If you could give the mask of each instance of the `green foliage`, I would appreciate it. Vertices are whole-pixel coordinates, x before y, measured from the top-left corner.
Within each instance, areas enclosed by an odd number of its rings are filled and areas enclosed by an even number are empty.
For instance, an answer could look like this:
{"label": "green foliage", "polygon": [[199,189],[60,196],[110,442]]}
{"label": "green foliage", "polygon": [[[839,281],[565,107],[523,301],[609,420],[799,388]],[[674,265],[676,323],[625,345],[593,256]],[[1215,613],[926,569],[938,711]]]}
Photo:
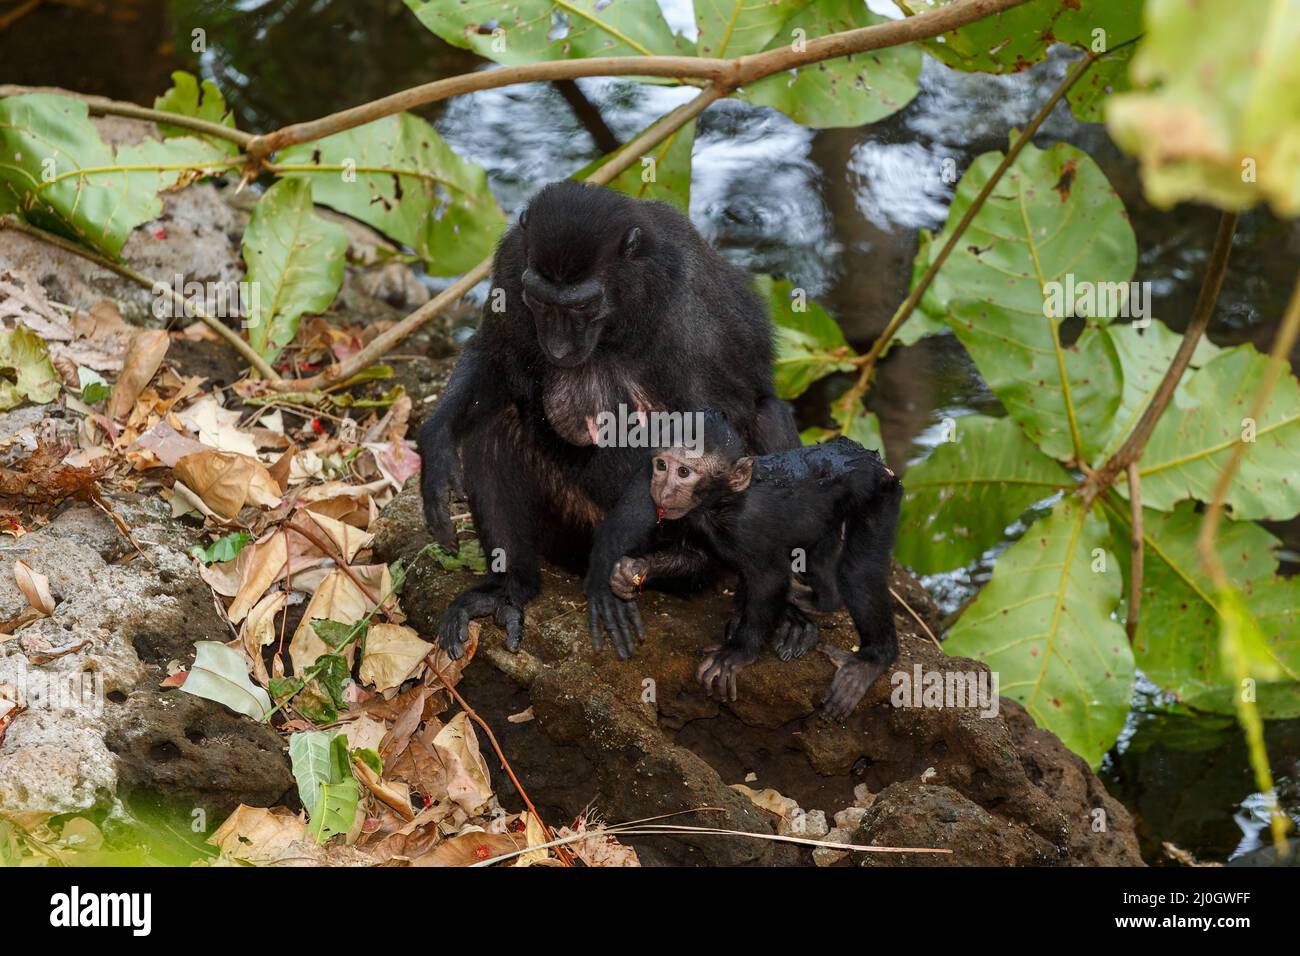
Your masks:
{"label": "green foliage", "polygon": [[846,341],[838,325],[822,306],[807,298],[805,290],[796,288],[789,280],[775,280],[765,276],[757,281],[758,290],[768,301],[775,329],[774,379],[778,397],[792,398],[801,394],[816,380],[837,371],[854,371],[856,354]]}
{"label": "green foliage", "polygon": [[83,366],[78,366],[78,383],[81,393],[82,402],[92,405],[108,398],[111,393],[111,387],[98,372]]}
{"label": "green foliage", "polygon": [[190,137],[161,141],[149,140],[114,150],[103,141],[89,119],[87,103],[69,97],[42,93],[0,98],[0,198],[0,212],[13,211],[38,227],[78,240],[110,256],[117,257],[133,228],[158,216],[162,208],[157,192],[175,186],[184,174],[229,162],[207,143]]}
{"label": "green foliage", "polygon": [[249,343],[263,356],[271,360],[295,337],[302,314],[325,312],[341,288],[348,239],[343,226],[321,219],[313,210],[311,182],[305,179],[284,179],[272,186],[256,205],[242,242],[248,281],[256,284],[257,293],[248,320]]}
{"label": "green foliage", "polygon": [[[883,119],[902,108],[916,96],[921,63],[920,50],[910,44],[845,57],[841,57],[775,74],[744,87],[739,96],[756,105],[774,107],[801,124],[816,128],[853,127]],[[815,0],[784,23],[768,45],[769,50],[790,45],[798,38],[809,40],[837,32],[870,26],[886,19],[869,11],[860,0]],[[758,17],[768,14],[759,8]]]}
{"label": "green foliage", "polygon": [[1146,197],[1163,209],[1185,200],[1209,202],[1227,209],[1243,209],[1265,200],[1283,217],[1300,214],[1300,51],[1300,21],[1292,4],[1259,0],[1249,3],[1196,5],[1180,0],[1147,0],[1146,35],[1132,61],[1131,80],[1144,90],[1114,97],[1107,112],[1108,129],[1120,147],[1140,159]]}
{"label": "green foliage", "polygon": [[297,783],[300,798],[309,815],[309,830],[322,845],[332,836],[350,832],[356,820],[360,789],[351,769],[346,735],[333,731],[312,731],[293,734],[290,739],[289,752],[293,774]]}
{"label": "green foliage", "polygon": [[405,112],[318,141],[291,147],[278,154],[277,168],[286,176],[310,179],[313,200],[365,222],[386,235],[412,248],[424,261],[431,275],[457,275],[468,270],[492,252],[505,226],[505,218],[488,188],[484,169],[456,155],[427,122]]}
{"label": "green foliage", "polygon": [[1121,570],[1106,549],[1107,529],[1104,521],[1067,497],[1002,555],[989,582],[951,630],[944,648],[951,654],[982,660],[1000,675],[999,693],[1020,701],[1039,725],[1052,731],[1094,766],[1118,736],[1127,715],[1135,677],[1133,655],[1122,627],[1112,618],[1121,592]]}
{"label": "green foliage", "polygon": [[690,43],[672,33],[657,4],[582,0],[558,5],[548,0],[516,0],[507,7],[494,0],[463,0],[454,4],[441,0],[405,0],[422,24],[447,42],[504,65],[516,65],[555,60],[638,55],[677,55],[693,53]]}
{"label": "green foliage", "polygon": [[938,445],[927,459],[909,469],[905,479],[906,494],[899,525],[907,531],[899,539],[895,554],[898,560],[922,573],[933,573],[967,565],[1003,539],[1007,527],[1036,502],[1072,484],[1070,476],[1059,464],[1041,452],[1013,420],[968,415],[955,421],[955,433]]}
{"label": "green foliage", "polygon": [[699,56],[714,58],[731,58],[755,53],[767,48],[769,44],[783,34],[782,24],[809,4],[810,0],[775,0],[757,4],[744,0],[695,0],[695,18],[699,33],[696,43]]}
{"label": "green foliage", "polygon": [[[676,207],[685,214],[689,214],[692,152],[695,133],[695,122],[691,121],[672,134],[636,164],[623,171],[609,184],[609,188],[638,199],[665,201]],[[602,157],[575,173],[572,178],[584,180],[608,162],[614,154]]]}
{"label": "green foliage", "polygon": [[482,573],[486,571],[487,566],[480,542],[476,538],[460,542],[458,551],[455,555],[436,544],[429,545],[429,553],[444,571],[467,570]]}
{"label": "green foliage", "polygon": [[252,541],[252,537],[248,532],[240,531],[222,537],[206,547],[199,545],[190,548],[187,553],[206,564],[229,561],[235,559],[245,546]]}
{"label": "green foliage", "polygon": [[19,326],[10,331],[0,331],[0,369],[6,374],[0,374],[0,411],[11,409],[28,401],[43,404],[53,401],[61,390],[61,381],[51,362],[46,344],[36,333],[26,326]]}
{"label": "green foliage", "polygon": [[[215,123],[235,129],[234,116],[217,87],[209,80],[199,81],[194,75],[184,71],[176,71],[171,74],[174,86],[164,94],[155,99],[154,108],[160,110]],[[182,127],[159,123],[159,130],[166,138],[190,136],[197,136],[218,152],[231,156],[238,156],[239,150],[234,142],[203,134],[196,134]]]}

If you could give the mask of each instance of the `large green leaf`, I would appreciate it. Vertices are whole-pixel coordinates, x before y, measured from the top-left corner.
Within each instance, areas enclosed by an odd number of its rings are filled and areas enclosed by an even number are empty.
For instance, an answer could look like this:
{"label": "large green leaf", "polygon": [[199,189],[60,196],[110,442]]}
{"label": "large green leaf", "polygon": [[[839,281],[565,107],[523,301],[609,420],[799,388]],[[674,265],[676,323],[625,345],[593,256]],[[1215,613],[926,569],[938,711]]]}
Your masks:
{"label": "large green leaf", "polygon": [[135,227],[159,216],[162,207],[157,192],[175,185],[190,167],[225,163],[210,144],[189,137],[161,142],[150,140],[114,151],[99,138],[84,101],[51,94],[29,94],[0,99],[0,196],[0,207],[17,212],[33,224],[75,239],[116,257]]}
{"label": "large green leaf", "polygon": [[272,186],[256,205],[242,241],[248,279],[257,293],[248,320],[249,341],[263,357],[272,358],[294,338],[302,314],[323,312],[330,306],[341,286],[348,239],[345,231],[339,224],[324,221],[313,212],[312,184],[304,179],[284,179]]}
{"label": "large green leaf", "polygon": [[608,56],[653,55],[679,55],[693,51],[689,43],[673,35],[657,4],[640,0],[515,0],[507,5],[494,0],[405,0],[423,25],[446,41],[504,65],[519,65],[544,61]]}
{"label": "large green leaf", "polygon": [[[194,75],[184,71],[176,71],[171,74],[174,85],[164,94],[156,98],[154,105],[155,109],[216,123],[234,129],[235,123],[233,111],[228,108],[221,93],[211,80],[203,80],[201,85]],[[159,131],[166,137],[197,136],[222,154],[233,156],[239,153],[238,147],[231,141],[192,132],[182,127],[159,123]]]}
{"label": "large green leaf", "polygon": [[[1212,581],[1204,571],[1197,552],[1197,538],[1202,519],[1191,502],[1184,502],[1169,514],[1144,508],[1142,601],[1134,647],[1138,665],[1151,680],[1189,706],[1231,714],[1235,688],[1227,680],[1220,651],[1222,618],[1228,613]],[[1266,717],[1300,717],[1300,613],[1300,579],[1278,578],[1278,540],[1255,522],[1223,522],[1215,546],[1233,587],[1243,596],[1264,638],[1264,650],[1283,682],[1260,683],[1257,703]],[[1108,501],[1105,506],[1113,529],[1112,550],[1120,556],[1127,579],[1131,530],[1128,507]]]}
{"label": "large green leaf", "polygon": [[[989,385],[1045,452],[1066,461],[1074,457],[1076,440],[1087,459],[1103,441],[1120,398],[1121,371],[1114,345],[1090,323],[1068,349],[1061,342],[1062,317],[1077,311],[1094,319],[1113,318],[1123,310],[1136,261],[1136,242],[1122,203],[1092,158],[1065,143],[1043,150],[1028,145],[992,192],[936,276],[925,302],[927,309],[947,309],[947,321],[966,346]],[[944,232],[920,250],[928,266],[1001,161],[1001,153],[988,153],[978,157],[960,181]],[[1108,290],[1089,301],[1084,291]]]}
{"label": "large green leaf", "polygon": [[949,653],[983,660],[1000,675],[999,693],[1020,701],[1039,725],[1055,733],[1068,747],[1096,766],[1120,733],[1128,712],[1135,676],[1133,656],[1124,632],[1113,616],[1122,587],[1119,564],[1106,552],[1107,526],[1101,518],[1085,511],[1073,497],[1064,499],[1000,557],[991,580],[957,622],[944,645]]}
{"label": "large green leaf", "polygon": [[[999,73],[1018,72],[1043,59],[1052,45],[1058,42],[1101,53],[1113,49],[1141,34],[1141,0],[1035,0],[974,22],[922,44],[927,52],[947,65],[960,70]],[[1079,119],[1096,122],[1095,103],[1098,94],[1108,85],[1122,84],[1122,72],[1114,69],[1114,61],[1104,60],[1093,66],[1080,85],[1097,81],[1090,94],[1071,102]],[[899,0],[898,5],[910,13],[922,12],[940,5],[926,0]]]}
{"label": "large green leaf", "polygon": [[[1175,333],[1159,321],[1152,321],[1146,328],[1140,328],[1134,324],[1113,324],[1104,329],[1113,344],[1121,365],[1123,382],[1121,398],[1103,445],[1091,463],[1098,466],[1116,452],[1133,429],[1152,400],[1182,340],[1182,336]],[[1190,362],[1190,368],[1199,368],[1222,351],[1202,335]],[[1182,381],[1191,373],[1187,371]]]}
{"label": "large green leaf", "polygon": [[[700,56],[716,58],[732,58],[761,51],[777,36],[784,22],[808,4],[810,0],[768,0],[758,3],[747,0],[695,0],[695,18],[699,33],[696,45]],[[787,38],[786,43],[792,42],[794,38]]]}
{"label": "large green leaf", "polygon": [[0,411],[11,409],[27,401],[43,404],[53,401],[61,391],[61,380],[50,359],[46,343],[32,330],[24,325],[9,331],[0,331]]}
{"label": "large green leaf", "polygon": [[492,252],[505,226],[505,219],[487,185],[484,169],[457,156],[427,122],[405,112],[311,143],[292,147],[277,156],[277,165],[286,175],[310,178],[315,201],[355,217],[411,248],[424,259],[430,274],[453,275],[467,271]]}
{"label": "large green leaf", "polygon": [[856,368],[852,360],[857,355],[846,341],[839,326],[823,307],[807,297],[806,290],[798,289],[789,280],[774,280],[763,276],[757,284],[759,292],[769,303],[775,328],[774,380],[777,393],[781,398],[793,398],[803,393],[815,380],[837,371],[851,371]]}
{"label": "large green leaf", "polygon": [[1166,209],[1183,200],[1205,201],[1228,209],[1242,209],[1266,199],[1280,215],[1291,217],[1300,213],[1300,14],[1293,0],[1255,0],[1245,3],[1190,4],[1183,0],[1147,0],[1145,36],[1132,62],[1129,79],[1146,90],[1113,97],[1107,112],[1108,129],[1118,145],[1140,158],[1145,194],[1155,204]]}
{"label": "large green leaf", "polygon": [[309,830],[321,844],[334,835],[348,833],[355,822],[361,790],[352,772],[348,755],[348,738],[336,731],[312,731],[293,734],[290,739],[289,755],[300,798],[309,815]]}
{"label": "large green leaf", "polygon": [[[656,200],[672,204],[685,214],[689,214],[692,156],[695,133],[695,122],[691,121],[669,136],[651,151],[609,183],[609,188],[638,199]],[[575,173],[572,178],[584,180],[610,160],[614,154],[607,154]]]}
{"label": "large green leaf", "polygon": [[1003,538],[1006,528],[1034,503],[1071,484],[1071,477],[1059,464],[1038,450],[1013,419],[966,416],[956,420],[956,430],[951,440],[940,442],[926,460],[911,467],[904,478],[905,495],[900,521],[900,536],[895,552],[896,559],[921,573],[934,573],[966,565]]}
{"label": "large green leaf", "polygon": [[[1221,352],[1185,381],[1158,423],[1139,463],[1142,504],[1166,511],[1185,498],[1210,501],[1216,481],[1237,442],[1250,437],[1249,414],[1260,379],[1270,361],[1248,344]],[[1254,426],[1254,441],[1243,456],[1239,471],[1227,490],[1226,500],[1237,519],[1288,519],[1300,512],[1300,384],[1289,373],[1280,379],[1265,410]]]}
{"label": "large green leaf", "polygon": [[[770,76],[745,87],[738,95],[754,104],[776,108],[801,124],[815,128],[854,127],[879,120],[901,109],[916,95],[921,59],[920,50],[910,44],[828,60]],[[870,12],[861,0],[815,0],[784,23],[767,48],[787,47],[798,37],[810,39],[880,23],[886,19]]]}

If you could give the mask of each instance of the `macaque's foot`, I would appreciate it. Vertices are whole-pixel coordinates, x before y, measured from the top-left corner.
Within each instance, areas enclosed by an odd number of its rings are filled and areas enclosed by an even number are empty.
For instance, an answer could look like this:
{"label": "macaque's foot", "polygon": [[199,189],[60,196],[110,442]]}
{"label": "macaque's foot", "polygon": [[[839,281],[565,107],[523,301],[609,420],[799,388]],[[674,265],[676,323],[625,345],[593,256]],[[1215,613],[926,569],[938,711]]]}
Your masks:
{"label": "macaque's foot", "polygon": [[647,578],[650,562],[644,558],[622,557],[616,564],[610,578],[609,585],[615,596],[625,601],[634,599]]}
{"label": "macaque's foot", "polygon": [[464,656],[468,635],[468,626],[471,619],[490,615],[505,632],[505,647],[513,653],[519,649],[523,638],[524,610],[510,597],[506,585],[496,583],[465,591],[444,612],[439,626],[438,643],[453,660]]}
{"label": "macaque's foot", "polygon": [[745,646],[724,645],[706,648],[706,656],[697,669],[696,678],[702,685],[709,696],[722,700],[733,701],[737,699],[736,675],[743,669],[758,659],[758,652]]}
{"label": "macaque's foot", "polygon": [[793,604],[789,604],[776,630],[774,648],[781,660],[786,661],[799,658],[818,644],[818,624]]}
{"label": "macaque's foot", "polygon": [[789,604],[808,615],[817,612],[813,590],[808,586],[796,581],[792,581],[788,597]]}
{"label": "macaque's foot", "polygon": [[607,588],[596,588],[593,593],[588,593],[589,622],[593,648],[599,650],[603,648],[602,630],[608,630],[616,653],[621,660],[627,660],[635,654],[637,640],[644,637],[644,628],[636,601],[618,597]]}
{"label": "macaque's foot", "polygon": [[841,723],[850,715],[865,694],[876,680],[886,670],[886,665],[876,664],[861,660],[854,655],[840,648],[822,643],[818,648],[838,667],[823,705],[823,713],[826,718]]}

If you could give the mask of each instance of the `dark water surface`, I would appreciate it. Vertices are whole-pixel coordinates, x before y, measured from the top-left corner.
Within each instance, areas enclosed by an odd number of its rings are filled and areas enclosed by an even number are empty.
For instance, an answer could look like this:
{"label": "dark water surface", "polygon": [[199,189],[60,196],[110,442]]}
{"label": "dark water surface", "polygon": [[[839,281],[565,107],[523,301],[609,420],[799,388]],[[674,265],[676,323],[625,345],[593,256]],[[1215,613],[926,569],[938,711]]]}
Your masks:
{"label": "dark water surface", "polygon": [[[695,145],[691,213],[699,229],[731,259],[753,270],[790,278],[826,306],[858,348],[875,338],[906,291],[919,228],[941,229],[952,192],[933,172],[949,156],[962,171],[978,153],[1006,147],[1011,129],[1024,126],[1066,71],[1067,56],[1056,56],[1010,78],[958,73],[926,59],[916,100],[884,122],[856,129],[809,131],[776,112],[728,100],[701,116]],[[240,128],[257,131],[322,115],[419,83],[484,67],[481,61],[426,32],[399,0],[240,0],[120,0],[102,5],[113,15],[46,4],[0,34],[0,82],[53,85],[145,103],[166,88],[171,68],[196,69],[215,80],[237,111]],[[1109,787],[1136,813],[1147,859],[1158,863],[1165,840],[1208,860],[1222,860],[1258,847],[1265,817],[1246,759],[1240,731],[1230,718],[1173,715],[1148,684],[1102,771]],[[458,152],[487,168],[495,195],[508,212],[544,183],[570,175],[600,154],[595,139],[559,90],[547,84],[482,92],[421,110]],[[1042,128],[1039,146],[1066,139],[1097,160],[1126,204],[1139,243],[1138,280],[1152,282],[1154,317],[1181,331],[1189,318],[1219,213],[1188,205],[1164,214],[1142,200],[1134,163],[1119,154],[1101,126],[1076,123],[1063,103]],[[947,335],[893,351],[883,364],[868,404],[879,416],[890,460],[900,465],[918,460],[936,443],[941,420],[975,412],[1000,414],[1000,406],[954,339]],[[1243,214],[1227,279],[1209,337],[1222,346],[1249,340],[1266,350],[1300,265],[1300,228],[1259,211]],[[691,94],[690,90],[585,79],[578,85],[621,142]],[[1300,720],[1268,724],[1269,749],[1284,802],[1296,817],[1300,803]],[[996,550],[974,566],[926,580],[945,611],[957,609],[988,578]],[[836,376],[819,383],[797,406],[804,425],[819,424],[827,403],[849,380]],[[1300,565],[1300,521],[1270,525],[1285,540],[1287,569]],[[194,30],[204,30],[205,52],[192,52]],[[671,21],[680,24],[682,1],[671,0]],[[893,14],[892,4],[872,0],[873,9]]]}

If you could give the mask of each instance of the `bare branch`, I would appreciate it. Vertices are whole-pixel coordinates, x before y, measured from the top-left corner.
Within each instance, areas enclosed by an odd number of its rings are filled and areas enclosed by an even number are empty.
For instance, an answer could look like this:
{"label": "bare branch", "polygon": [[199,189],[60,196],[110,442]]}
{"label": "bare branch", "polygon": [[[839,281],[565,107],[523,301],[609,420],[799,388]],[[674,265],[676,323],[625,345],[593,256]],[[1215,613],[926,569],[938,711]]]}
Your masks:
{"label": "bare branch", "polygon": [[1128,467],[1131,536],[1130,572],[1126,632],[1131,644],[1134,640],[1139,622],[1141,609],[1141,591],[1143,583],[1144,565],[1144,537],[1139,473],[1136,462],[1131,462]]}

